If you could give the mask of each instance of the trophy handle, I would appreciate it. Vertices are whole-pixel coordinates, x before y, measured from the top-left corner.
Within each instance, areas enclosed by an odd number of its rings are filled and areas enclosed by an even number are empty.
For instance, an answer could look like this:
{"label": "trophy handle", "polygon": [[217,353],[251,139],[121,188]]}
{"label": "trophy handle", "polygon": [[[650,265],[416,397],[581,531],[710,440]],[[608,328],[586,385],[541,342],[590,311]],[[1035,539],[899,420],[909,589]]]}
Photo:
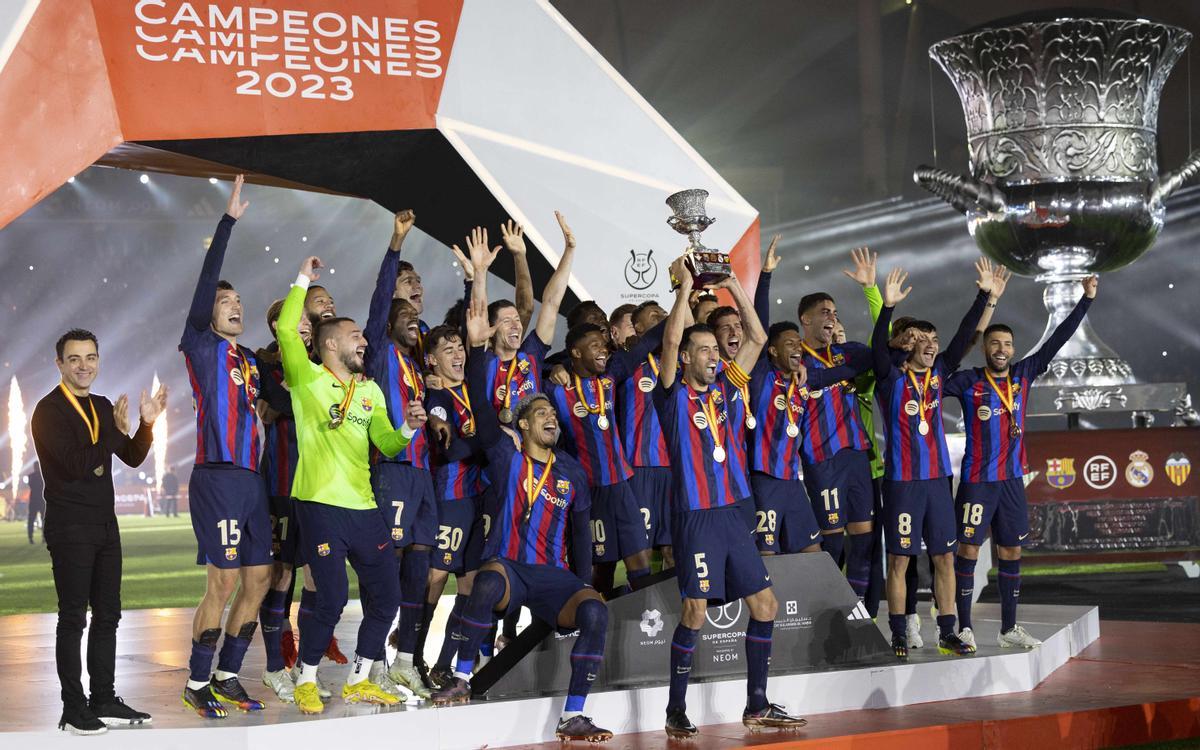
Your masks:
{"label": "trophy handle", "polygon": [[679,224],[681,220],[676,216],[673,215],[667,218],[667,222],[673,229]]}
{"label": "trophy handle", "polygon": [[1200,148],[1190,154],[1188,158],[1180,168],[1162,175],[1151,185],[1149,201],[1151,205],[1160,205],[1175,192],[1200,172]]}
{"label": "trophy handle", "polygon": [[1005,201],[1003,193],[996,187],[963,175],[955,175],[929,166],[918,166],[914,172],[913,177],[915,183],[942,199],[961,213],[966,213],[968,206],[977,205],[992,213],[999,213],[1005,211]]}

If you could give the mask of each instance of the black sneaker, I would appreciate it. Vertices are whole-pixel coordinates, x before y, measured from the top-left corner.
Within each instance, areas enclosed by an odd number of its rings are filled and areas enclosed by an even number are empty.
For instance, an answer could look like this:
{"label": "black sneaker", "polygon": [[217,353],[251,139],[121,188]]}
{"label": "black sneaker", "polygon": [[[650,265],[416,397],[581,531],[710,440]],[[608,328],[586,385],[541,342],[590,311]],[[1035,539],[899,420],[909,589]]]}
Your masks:
{"label": "black sneaker", "polygon": [[895,656],[902,661],[906,661],[908,657],[908,646],[907,637],[900,635],[892,635],[892,645]]}
{"label": "black sneaker", "polygon": [[215,719],[225,718],[228,713],[211,691],[210,686],[206,684],[201,688],[195,689],[185,686],[182,696],[184,706],[194,711],[202,718]]}
{"label": "black sneaker", "polygon": [[744,710],[742,724],[753,731],[765,728],[788,729],[796,729],[806,726],[808,720],[787,714],[782,705],[769,703],[766,707],[758,711],[753,712],[748,709]]}
{"label": "black sneaker", "polygon": [[674,711],[668,711],[666,720],[665,731],[668,737],[679,739],[694,737],[698,733],[698,729],[688,718],[684,710],[676,710]]}
{"label": "black sneaker", "polygon": [[449,685],[453,677],[453,671],[448,667],[435,665],[433,669],[429,672],[428,676],[432,689],[439,690]]}
{"label": "black sneaker", "polygon": [[575,740],[593,742],[602,742],[612,739],[613,733],[609,730],[597,727],[589,716],[577,715],[570,718],[560,719],[556,729],[556,737],[565,741]]}
{"label": "black sneaker", "polygon": [[153,719],[149,714],[138,711],[127,705],[120,696],[114,696],[113,698],[103,701],[89,701],[89,708],[106,726],[115,726],[151,724]]}
{"label": "black sneaker", "polygon": [[469,702],[471,698],[471,691],[469,683],[460,677],[452,676],[449,682],[440,689],[432,693],[431,700],[434,705],[446,705]]}
{"label": "black sneaker", "polygon": [[422,661],[414,661],[414,667],[417,671],[423,685],[427,690],[431,690],[435,689],[435,686],[431,679],[429,667]]}
{"label": "black sneaker", "polygon": [[246,692],[236,676],[221,680],[213,675],[210,681],[210,689],[213,696],[219,701],[236,707],[246,712],[265,710],[265,703],[251,698]]}
{"label": "black sneaker", "polygon": [[952,633],[939,638],[938,647],[939,653],[946,655],[969,655],[975,653],[977,648],[961,639],[958,634]]}
{"label": "black sneaker", "polygon": [[107,725],[102,721],[87,706],[77,707],[64,707],[58,727],[61,730],[77,735],[93,735],[105,733],[108,729]]}

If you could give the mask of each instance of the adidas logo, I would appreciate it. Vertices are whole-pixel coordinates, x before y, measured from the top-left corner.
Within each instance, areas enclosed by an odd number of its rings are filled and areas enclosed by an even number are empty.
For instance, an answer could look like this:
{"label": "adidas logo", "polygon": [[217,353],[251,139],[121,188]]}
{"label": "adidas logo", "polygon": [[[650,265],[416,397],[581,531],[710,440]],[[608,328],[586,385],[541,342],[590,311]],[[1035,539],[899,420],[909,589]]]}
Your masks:
{"label": "adidas logo", "polygon": [[871,618],[863,602],[859,601],[851,612],[846,616],[848,620],[870,620]]}

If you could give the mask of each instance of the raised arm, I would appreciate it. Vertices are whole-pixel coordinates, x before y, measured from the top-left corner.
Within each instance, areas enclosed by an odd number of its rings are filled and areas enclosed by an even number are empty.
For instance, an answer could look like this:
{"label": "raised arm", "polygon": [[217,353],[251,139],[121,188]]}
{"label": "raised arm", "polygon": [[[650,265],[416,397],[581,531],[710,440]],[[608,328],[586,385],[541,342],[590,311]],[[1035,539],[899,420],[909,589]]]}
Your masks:
{"label": "raised arm", "polygon": [[296,280],[285,299],[276,326],[278,340],[285,379],[289,388],[297,388],[310,381],[316,376],[317,366],[309,359],[307,350],[299,333],[298,326],[303,313],[305,296],[310,283],[318,278],[322,265],[319,257],[311,256],[304,260]]}
{"label": "raised arm", "polygon": [[1074,334],[1086,315],[1098,290],[1098,276],[1093,275],[1081,281],[1084,293],[1072,311],[1054,330],[1044,344],[1027,358],[1033,365],[1035,374],[1040,374],[1046,371],[1050,363],[1059,351]]}
{"label": "raised arm", "polygon": [[235,179],[226,212],[221,218],[205,256],[200,275],[193,296],[187,319],[187,326],[196,331],[206,331],[211,324],[218,283],[229,238],[234,225],[248,206],[248,202],[240,201],[240,193],[244,180],[243,175],[238,175]]}
{"label": "raised arm", "polygon": [[967,346],[968,351],[978,343],[983,333],[990,324],[999,300],[1011,275],[1011,271],[1002,265],[997,264],[993,266],[993,274],[992,289],[987,303],[972,335]]}
{"label": "raised arm", "polygon": [[[474,297],[466,312],[466,323],[469,347],[466,379],[470,403],[474,404],[475,439],[478,446],[486,453],[491,447],[508,438],[503,434],[497,415],[492,407],[490,388],[487,379],[487,358],[485,345],[496,328],[488,325],[487,300],[485,296],[481,298]],[[476,291],[480,287],[483,275],[477,274],[475,283]]]}
{"label": "raised arm", "polygon": [[500,226],[503,243],[506,249],[513,255],[515,297],[514,301],[522,326],[522,330],[527,330],[534,311],[534,302],[533,283],[528,261],[522,226],[510,220]]}
{"label": "raised arm", "polygon": [[773,236],[762,264],[754,298],[754,309],[760,321],[765,328],[770,328],[770,288],[773,271],[777,268],[780,259],[776,252],[776,248],[781,236],[777,234]]}
{"label": "raised arm", "polygon": [[888,344],[888,334],[895,305],[907,297],[911,290],[911,286],[905,287],[908,275],[903,269],[895,268],[889,272],[883,293],[883,306],[875,323],[871,338],[871,345],[874,371],[877,381],[881,381],[889,377],[894,368]]}
{"label": "raised arm", "polygon": [[745,339],[734,360],[744,373],[748,373],[753,369],[767,341],[767,334],[759,317],[754,311],[754,306],[735,274],[718,283],[718,288],[726,289],[733,297],[742,319],[743,331]]}
{"label": "raised arm", "polygon": [[680,256],[670,266],[671,278],[679,283],[675,293],[676,297],[665,323],[662,344],[662,353],[659,376],[659,386],[664,392],[674,384],[678,369],[679,350],[684,330],[690,325],[691,314],[688,302],[694,282],[684,263],[684,256]]}
{"label": "raised arm", "polygon": [[612,353],[608,373],[618,384],[627,378],[639,364],[645,361],[650,354],[659,349],[662,344],[666,323],[666,318],[640,336],[630,350],[618,350]]}
{"label": "raised arm", "polygon": [[552,343],[559,309],[568,287],[576,244],[575,238],[561,213],[556,211],[555,215],[562,231],[564,239],[564,249],[558,264],[546,285],[537,319],[536,332],[540,340],[548,346]]}
{"label": "raised arm", "polygon": [[368,317],[363,333],[374,356],[383,348],[387,337],[388,316],[395,290],[402,243],[416,221],[414,212],[406,209],[394,214],[394,232],[381,264],[373,294],[370,299]]}
{"label": "raised arm", "polygon": [[962,320],[954,336],[940,357],[946,376],[958,369],[969,348],[971,338],[977,326],[991,294],[993,279],[992,265],[987,259],[981,258],[975,263],[978,277],[975,283],[979,290],[971,307]]}

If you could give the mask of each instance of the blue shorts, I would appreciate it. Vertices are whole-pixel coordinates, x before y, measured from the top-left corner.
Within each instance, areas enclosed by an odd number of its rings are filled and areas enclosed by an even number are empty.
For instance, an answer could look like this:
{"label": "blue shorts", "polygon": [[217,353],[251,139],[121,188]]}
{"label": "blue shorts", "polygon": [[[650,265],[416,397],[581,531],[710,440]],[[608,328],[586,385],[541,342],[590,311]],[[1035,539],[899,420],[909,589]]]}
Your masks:
{"label": "blue shorts", "polygon": [[570,570],[550,565],[537,565],[518,562],[504,558],[495,558],[505,569],[509,586],[509,601],[504,616],[516,615],[522,606],[529,608],[533,616],[556,628],[559,614],[570,599],[580,591],[591,587]]}
{"label": "blue shorts", "polygon": [[633,474],[628,483],[639,507],[651,546],[656,548],[671,545],[671,518],[673,478],[669,467],[633,467]]}
{"label": "blue shorts", "polygon": [[591,500],[591,523],[593,542],[593,563],[614,562],[645,550],[650,546],[642,514],[628,482],[622,481],[611,485],[590,488]]}
{"label": "blue shorts", "polygon": [[197,565],[211,564],[219,568],[231,569],[247,566],[272,564],[272,533],[269,506],[264,482],[257,472],[231,465],[201,464],[194,466],[189,483],[189,507],[192,525],[198,544]]}
{"label": "blue shorts", "polygon": [[755,594],[771,585],[765,566],[738,508],[731,505],[722,507],[676,513],[673,535],[677,580],[683,598],[707,599],[711,605],[722,604]]}
{"label": "blue shorts", "polygon": [[1023,479],[1019,477],[1000,481],[974,483],[962,482],[959,487],[956,500],[958,525],[958,542],[980,546],[985,540],[989,526],[996,544],[1003,547],[1018,547],[1027,543],[1030,531],[1028,510]]}
{"label": "blue shorts", "polygon": [[756,501],[752,495],[733,504],[738,511],[748,532],[753,535],[756,531],[757,525],[757,512]]}
{"label": "blue shorts", "polygon": [[844,528],[847,523],[869,522],[873,520],[874,490],[869,456],[865,451],[843,449],[827,460],[814,464],[805,464],[803,468],[804,480],[815,518],[823,531],[830,531]]}
{"label": "blue shorts", "polygon": [[294,512],[294,501],[291,497],[271,496],[269,500],[270,518],[272,529],[272,552],[275,561],[294,566],[297,558],[296,553],[298,533],[298,527]]}
{"label": "blue shorts", "polygon": [[751,480],[753,495],[757,508],[756,515],[755,539],[760,552],[785,553],[798,552],[811,545],[818,544],[821,532],[813,515],[812,507],[807,501],[802,483],[795,479],[786,480],[757,472],[751,472]]}
{"label": "blue shorts", "polygon": [[920,555],[922,539],[930,555],[954,552],[957,546],[954,502],[949,478],[904,481],[886,479],[883,484],[883,503],[886,550],[889,554],[912,556]]}
{"label": "blue shorts", "polygon": [[437,503],[439,522],[436,542],[431,555],[431,567],[459,575],[477,570],[481,562],[484,540],[483,500],[482,495],[454,500],[442,500]]}
{"label": "blue shorts", "polygon": [[372,487],[376,502],[390,526],[394,547],[401,548],[413,543],[433,546],[437,530],[437,510],[432,475],[429,471],[405,463],[382,462],[372,467]]}

